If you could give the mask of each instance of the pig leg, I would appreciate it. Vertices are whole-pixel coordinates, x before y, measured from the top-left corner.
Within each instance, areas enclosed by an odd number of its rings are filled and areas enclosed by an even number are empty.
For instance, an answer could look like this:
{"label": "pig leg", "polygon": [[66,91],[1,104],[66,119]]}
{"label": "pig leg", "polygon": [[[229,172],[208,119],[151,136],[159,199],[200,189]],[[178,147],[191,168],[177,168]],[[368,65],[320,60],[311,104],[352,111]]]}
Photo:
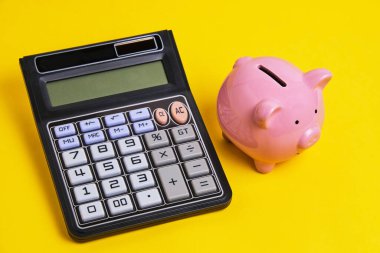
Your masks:
{"label": "pig leg", "polygon": [[230,140],[224,132],[222,132],[223,139],[224,138],[227,142],[231,143],[231,141]]}
{"label": "pig leg", "polygon": [[255,160],[254,159],[255,166],[257,171],[264,174],[270,172],[271,172],[275,165],[274,163],[268,163]]}

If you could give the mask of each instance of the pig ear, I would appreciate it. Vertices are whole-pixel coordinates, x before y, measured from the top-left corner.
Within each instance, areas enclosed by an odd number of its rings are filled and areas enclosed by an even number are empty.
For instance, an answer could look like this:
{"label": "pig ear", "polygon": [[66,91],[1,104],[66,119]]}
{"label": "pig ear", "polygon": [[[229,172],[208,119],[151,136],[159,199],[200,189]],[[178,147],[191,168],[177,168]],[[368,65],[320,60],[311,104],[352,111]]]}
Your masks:
{"label": "pig ear", "polygon": [[251,61],[253,58],[251,57],[242,57],[237,60],[236,61],[234,64],[233,68],[235,68],[239,66],[241,66],[247,62]]}
{"label": "pig ear", "polygon": [[280,104],[276,101],[268,99],[265,99],[258,103],[254,108],[253,115],[253,119],[254,123],[260,127],[265,129],[269,128],[270,124],[270,122],[273,117],[281,108]]}
{"label": "pig ear", "polygon": [[306,83],[313,89],[319,88],[322,89],[325,87],[332,77],[332,76],[331,72],[325,69],[314,69],[316,70],[312,70],[304,74],[304,78]]}

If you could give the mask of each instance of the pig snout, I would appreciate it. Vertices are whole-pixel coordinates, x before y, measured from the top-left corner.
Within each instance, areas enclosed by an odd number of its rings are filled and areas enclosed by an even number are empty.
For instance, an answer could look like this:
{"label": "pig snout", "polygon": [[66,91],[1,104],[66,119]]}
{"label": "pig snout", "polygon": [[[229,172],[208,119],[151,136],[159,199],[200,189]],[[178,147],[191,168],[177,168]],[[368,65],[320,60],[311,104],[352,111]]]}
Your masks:
{"label": "pig snout", "polygon": [[304,134],[302,136],[298,144],[298,148],[302,149],[306,149],[310,147],[316,143],[319,140],[320,136],[320,127],[314,127],[306,130]]}

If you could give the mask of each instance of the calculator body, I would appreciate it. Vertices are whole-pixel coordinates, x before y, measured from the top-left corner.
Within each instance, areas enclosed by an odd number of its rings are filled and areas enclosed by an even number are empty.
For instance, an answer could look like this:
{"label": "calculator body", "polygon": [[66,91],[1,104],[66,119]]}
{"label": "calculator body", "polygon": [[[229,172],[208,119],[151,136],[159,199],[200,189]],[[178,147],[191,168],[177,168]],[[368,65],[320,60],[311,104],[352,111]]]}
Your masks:
{"label": "calculator body", "polygon": [[74,239],[85,240],[124,230],[143,226],[227,206],[233,195],[190,90],[171,30],[158,32],[70,49],[23,57],[20,62],[36,123],[69,233]]}

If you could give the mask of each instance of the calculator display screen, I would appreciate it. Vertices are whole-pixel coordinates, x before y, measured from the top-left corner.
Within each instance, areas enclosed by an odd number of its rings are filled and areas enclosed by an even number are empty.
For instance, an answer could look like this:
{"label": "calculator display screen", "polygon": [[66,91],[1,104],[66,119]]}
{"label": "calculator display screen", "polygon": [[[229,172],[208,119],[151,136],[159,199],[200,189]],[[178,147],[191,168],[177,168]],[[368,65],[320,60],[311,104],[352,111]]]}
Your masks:
{"label": "calculator display screen", "polygon": [[54,107],[101,97],[137,90],[156,86],[163,85],[168,83],[167,77],[164,70],[163,63],[160,61],[155,61],[153,62],[107,71],[71,78],[46,83],[47,92],[52,106]]}

